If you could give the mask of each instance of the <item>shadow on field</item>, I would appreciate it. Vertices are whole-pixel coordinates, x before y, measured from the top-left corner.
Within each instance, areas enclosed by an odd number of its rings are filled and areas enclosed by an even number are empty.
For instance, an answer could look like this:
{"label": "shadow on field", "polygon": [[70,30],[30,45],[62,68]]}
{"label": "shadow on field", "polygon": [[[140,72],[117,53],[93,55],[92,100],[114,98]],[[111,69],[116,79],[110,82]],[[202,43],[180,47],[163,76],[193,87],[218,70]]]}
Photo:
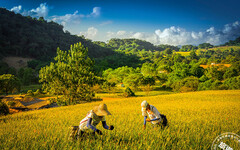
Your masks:
{"label": "shadow on field", "polygon": [[135,142],[135,144],[138,140],[138,138],[121,137],[116,137],[118,136],[112,137],[109,138],[111,139],[107,139],[98,135],[90,134],[86,135],[88,136],[80,137],[77,139],[71,140],[77,142],[77,141],[79,142],[94,143],[101,143],[103,144],[110,140],[111,142],[116,144],[119,145],[123,145]]}
{"label": "shadow on field", "polygon": [[115,137],[111,137],[110,140],[113,141],[111,142],[116,144],[119,145],[123,145],[131,143],[135,143],[140,139],[131,137],[129,138],[128,136],[124,137],[113,136]]}

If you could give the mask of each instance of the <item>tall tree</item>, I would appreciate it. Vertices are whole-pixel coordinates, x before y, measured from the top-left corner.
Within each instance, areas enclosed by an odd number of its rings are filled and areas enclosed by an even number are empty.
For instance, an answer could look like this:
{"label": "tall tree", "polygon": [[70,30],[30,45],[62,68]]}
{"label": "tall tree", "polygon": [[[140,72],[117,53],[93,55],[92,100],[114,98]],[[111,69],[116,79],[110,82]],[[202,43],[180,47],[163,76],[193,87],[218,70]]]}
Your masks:
{"label": "tall tree", "polygon": [[94,63],[88,56],[88,49],[83,47],[81,43],[75,44],[67,51],[63,51],[59,49],[57,51],[57,55],[55,58],[56,63],[52,63],[48,66],[41,68],[39,75],[40,80],[43,84],[43,89],[55,94],[63,94],[63,102],[67,105],[73,104],[80,103],[80,101],[90,101],[94,98],[94,94],[91,88],[96,82],[96,77],[93,72],[93,67]]}

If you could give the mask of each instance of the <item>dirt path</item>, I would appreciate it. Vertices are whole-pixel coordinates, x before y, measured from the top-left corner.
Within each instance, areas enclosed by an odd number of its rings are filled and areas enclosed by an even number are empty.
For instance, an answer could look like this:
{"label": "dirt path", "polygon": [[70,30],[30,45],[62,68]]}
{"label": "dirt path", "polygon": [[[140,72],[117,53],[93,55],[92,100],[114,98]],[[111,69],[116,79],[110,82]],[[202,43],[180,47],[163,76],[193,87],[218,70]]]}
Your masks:
{"label": "dirt path", "polygon": [[[57,107],[57,105],[56,104],[52,106],[53,105],[48,105],[51,103],[47,100],[50,98],[57,98],[55,97],[48,97],[38,98],[34,98],[27,100],[25,98],[25,101],[21,99],[25,96],[23,95],[9,95],[8,98],[13,98],[13,100],[15,100],[19,102],[20,105],[21,103],[21,108],[26,108],[24,109],[32,110],[41,108],[45,107],[48,108],[53,107]],[[121,98],[104,97],[101,97],[103,101],[104,102],[113,101],[117,101],[123,99]],[[13,113],[21,112],[21,110],[16,109],[17,107],[13,109],[11,109],[12,114]]]}
{"label": "dirt path", "polygon": [[24,106],[28,106],[34,104],[44,101],[44,100],[39,99],[35,98],[34,100],[28,102],[20,101]]}
{"label": "dirt path", "polygon": [[42,107],[47,106],[49,103],[49,101],[44,100],[40,100],[37,102],[27,106],[28,109],[38,109]]}

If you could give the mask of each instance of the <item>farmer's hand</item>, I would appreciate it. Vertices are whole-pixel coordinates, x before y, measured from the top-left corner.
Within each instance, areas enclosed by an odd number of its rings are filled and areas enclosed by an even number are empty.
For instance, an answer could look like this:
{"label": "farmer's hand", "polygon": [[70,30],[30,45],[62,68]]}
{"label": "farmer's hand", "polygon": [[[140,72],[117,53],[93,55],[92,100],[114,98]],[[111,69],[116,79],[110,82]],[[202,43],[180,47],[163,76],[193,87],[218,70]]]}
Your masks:
{"label": "farmer's hand", "polygon": [[144,125],[143,127],[144,131],[146,129],[146,125]]}
{"label": "farmer's hand", "polygon": [[102,135],[102,131],[101,131],[97,129],[96,132],[100,135]]}
{"label": "farmer's hand", "polygon": [[145,120],[148,122],[152,121],[148,118]]}
{"label": "farmer's hand", "polygon": [[113,130],[114,128],[113,124],[112,126],[111,124],[109,127],[109,130]]}

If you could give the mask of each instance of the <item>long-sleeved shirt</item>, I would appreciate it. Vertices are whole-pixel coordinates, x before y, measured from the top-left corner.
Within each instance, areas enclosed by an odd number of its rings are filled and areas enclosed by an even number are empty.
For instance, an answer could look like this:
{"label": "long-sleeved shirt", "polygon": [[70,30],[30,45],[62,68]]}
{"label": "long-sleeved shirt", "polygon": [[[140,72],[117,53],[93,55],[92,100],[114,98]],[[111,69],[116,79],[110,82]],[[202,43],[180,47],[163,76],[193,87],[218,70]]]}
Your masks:
{"label": "long-sleeved shirt", "polygon": [[144,125],[146,125],[146,124],[147,114],[151,120],[151,123],[154,124],[155,124],[161,121],[161,116],[159,112],[156,108],[157,107],[155,107],[152,105],[150,105],[150,109],[147,111],[146,109],[142,108],[142,114],[144,117]]}
{"label": "long-sleeved shirt", "polygon": [[[98,130],[97,129],[95,126],[91,125],[92,121],[92,118],[89,118],[87,122],[87,126],[88,128],[93,130],[94,131]],[[106,123],[106,121],[102,121],[102,125],[105,129],[109,129],[109,127]]]}
{"label": "long-sleeved shirt", "polygon": [[102,121],[102,124],[105,129],[106,129],[110,128],[107,126],[105,116],[98,116],[92,111],[94,110],[91,110],[84,119],[81,120],[79,125],[79,129],[82,131],[89,129],[92,129],[94,131],[98,130],[96,129],[96,125],[99,124],[100,121]]}

